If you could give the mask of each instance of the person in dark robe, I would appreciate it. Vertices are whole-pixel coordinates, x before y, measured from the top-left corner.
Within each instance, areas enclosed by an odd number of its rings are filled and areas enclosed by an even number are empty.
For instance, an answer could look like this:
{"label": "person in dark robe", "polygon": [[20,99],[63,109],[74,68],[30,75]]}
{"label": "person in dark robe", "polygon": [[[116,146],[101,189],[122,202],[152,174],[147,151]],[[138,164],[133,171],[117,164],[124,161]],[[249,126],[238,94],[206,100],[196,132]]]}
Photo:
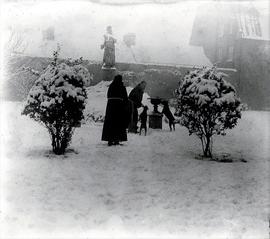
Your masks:
{"label": "person in dark robe", "polygon": [[130,122],[128,131],[132,133],[138,133],[138,125],[137,127],[138,121],[138,108],[143,107],[142,101],[144,92],[146,86],[146,82],[144,81],[142,81],[130,92],[129,97],[130,104],[131,110],[130,109],[131,113]]}
{"label": "person in dark robe", "polygon": [[107,97],[108,101],[107,102],[105,118],[103,126],[102,137],[102,141],[108,141],[108,146],[115,145],[119,145],[119,142],[127,141],[127,134],[126,130],[129,122],[127,112],[128,98],[126,89],[122,81],[122,75],[116,75],[114,79],[110,85],[107,92]]}

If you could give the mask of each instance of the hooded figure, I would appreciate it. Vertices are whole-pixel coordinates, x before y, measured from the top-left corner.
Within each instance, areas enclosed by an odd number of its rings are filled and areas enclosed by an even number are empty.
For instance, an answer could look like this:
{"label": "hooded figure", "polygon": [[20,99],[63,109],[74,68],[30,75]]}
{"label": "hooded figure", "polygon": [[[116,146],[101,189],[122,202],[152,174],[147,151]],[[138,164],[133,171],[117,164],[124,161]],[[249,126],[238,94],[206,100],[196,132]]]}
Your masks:
{"label": "hooded figure", "polygon": [[108,141],[109,146],[118,144],[122,141],[127,141],[127,134],[126,130],[128,126],[128,119],[127,110],[128,98],[126,89],[123,84],[121,75],[116,75],[114,79],[110,85],[107,92],[107,97],[108,99],[107,104],[104,125],[103,123],[102,141]]}
{"label": "hooded figure", "polygon": [[136,133],[138,133],[137,128],[138,130],[137,122],[138,124],[138,108],[143,107],[142,101],[144,92],[146,86],[146,82],[145,81],[141,81],[130,93],[129,96],[131,111],[131,117],[129,127],[129,132]]}

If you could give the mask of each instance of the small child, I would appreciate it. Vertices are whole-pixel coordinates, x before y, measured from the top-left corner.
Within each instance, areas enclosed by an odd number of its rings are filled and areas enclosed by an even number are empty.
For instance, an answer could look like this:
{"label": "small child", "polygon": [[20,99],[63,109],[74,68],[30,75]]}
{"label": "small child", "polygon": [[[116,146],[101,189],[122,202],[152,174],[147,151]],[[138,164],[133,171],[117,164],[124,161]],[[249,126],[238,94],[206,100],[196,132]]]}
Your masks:
{"label": "small child", "polygon": [[175,119],[171,111],[170,110],[168,103],[168,101],[163,101],[162,103],[164,107],[163,108],[162,113],[166,116],[169,121],[170,132],[171,130],[172,132],[172,126],[174,131],[175,131]]}
{"label": "small child", "polygon": [[140,114],[139,119],[141,123],[140,127],[140,131],[139,134],[141,135],[142,130],[144,129],[145,133],[145,137],[147,133],[147,113],[148,107],[146,106],[143,107],[143,112]]}

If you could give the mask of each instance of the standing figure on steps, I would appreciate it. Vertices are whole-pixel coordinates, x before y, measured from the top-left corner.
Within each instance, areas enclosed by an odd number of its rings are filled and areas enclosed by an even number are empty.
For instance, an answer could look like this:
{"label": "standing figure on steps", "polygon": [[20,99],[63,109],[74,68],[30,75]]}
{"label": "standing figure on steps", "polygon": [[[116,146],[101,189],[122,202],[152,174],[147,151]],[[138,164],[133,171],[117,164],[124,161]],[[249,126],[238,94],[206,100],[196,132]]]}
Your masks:
{"label": "standing figure on steps", "polygon": [[108,26],[106,30],[107,32],[108,33],[104,34],[104,42],[101,46],[101,49],[104,49],[103,62],[103,68],[115,68],[115,47],[116,39],[113,37],[112,32],[112,27],[110,26]]}

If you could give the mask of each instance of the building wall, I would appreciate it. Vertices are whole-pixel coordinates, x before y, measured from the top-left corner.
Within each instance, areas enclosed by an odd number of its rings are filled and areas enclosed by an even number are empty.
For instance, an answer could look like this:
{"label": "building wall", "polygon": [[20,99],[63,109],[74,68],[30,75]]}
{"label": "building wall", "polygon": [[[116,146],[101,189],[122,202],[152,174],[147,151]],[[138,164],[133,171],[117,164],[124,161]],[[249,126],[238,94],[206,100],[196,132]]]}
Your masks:
{"label": "building wall", "polygon": [[[189,71],[195,68],[192,66],[179,66],[157,65],[143,64],[117,63],[116,66],[118,72],[124,76],[124,80],[128,79],[127,84],[133,87],[144,79],[147,83],[146,92],[152,97],[173,98],[173,92],[178,86],[184,75]],[[29,67],[38,71],[42,71],[46,68],[50,61],[50,58],[24,57],[20,57],[13,59],[12,65],[7,69],[9,72],[4,89],[5,93],[5,100],[24,100],[26,97],[28,92],[38,77],[27,71],[23,71],[21,67]],[[102,72],[101,68],[102,64],[101,62],[96,62],[84,61],[84,65],[86,66],[93,77],[92,85],[99,83],[102,79]],[[225,70],[224,72],[229,75],[228,80],[235,86],[235,72]],[[22,86],[28,87],[22,92],[18,91]],[[18,74],[12,74],[12,72],[18,72]],[[133,77],[127,77],[131,74]]]}
{"label": "building wall", "polygon": [[235,54],[235,62],[237,70],[237,86],[240,95],[243,100],[248,104],[250,109],[270,109],[270,76],[269,78],[270,72],[270,42],[268,41],[255,40],[245,39],[240,39],[237,43],[237,50]]}
{"label": "building wall", "polygon": [[[246,12],[247,9],[243,8],[243,16],[236,5],[228,5],[216,3],[215,5],[207,5],[198,12],[193,27],[192,34],[190,40],[190,44],[197,46],[201,46],[204,50],[204,52],[211,62],[222,68],[234,68],[237,72],[233,78],[233,82],[243,102],[247,103],[250,109],[270,109],[270,84],[269,69],[270,71],[269,59],[270,53],[269,48],[270,40],[263,40],[263,34],[259,34],[261,28],[257,26],[260,15],[255,8],[249,8],[250,12]],[[250,23],[249,18],[255,20]],[[248,16],[248,13],[253,14],[252,16]],[[245,25],[240,25],[244,21]],[[243,19],[240,22],[239,18]],[[255,23],[256,28],[253,27]]]}

